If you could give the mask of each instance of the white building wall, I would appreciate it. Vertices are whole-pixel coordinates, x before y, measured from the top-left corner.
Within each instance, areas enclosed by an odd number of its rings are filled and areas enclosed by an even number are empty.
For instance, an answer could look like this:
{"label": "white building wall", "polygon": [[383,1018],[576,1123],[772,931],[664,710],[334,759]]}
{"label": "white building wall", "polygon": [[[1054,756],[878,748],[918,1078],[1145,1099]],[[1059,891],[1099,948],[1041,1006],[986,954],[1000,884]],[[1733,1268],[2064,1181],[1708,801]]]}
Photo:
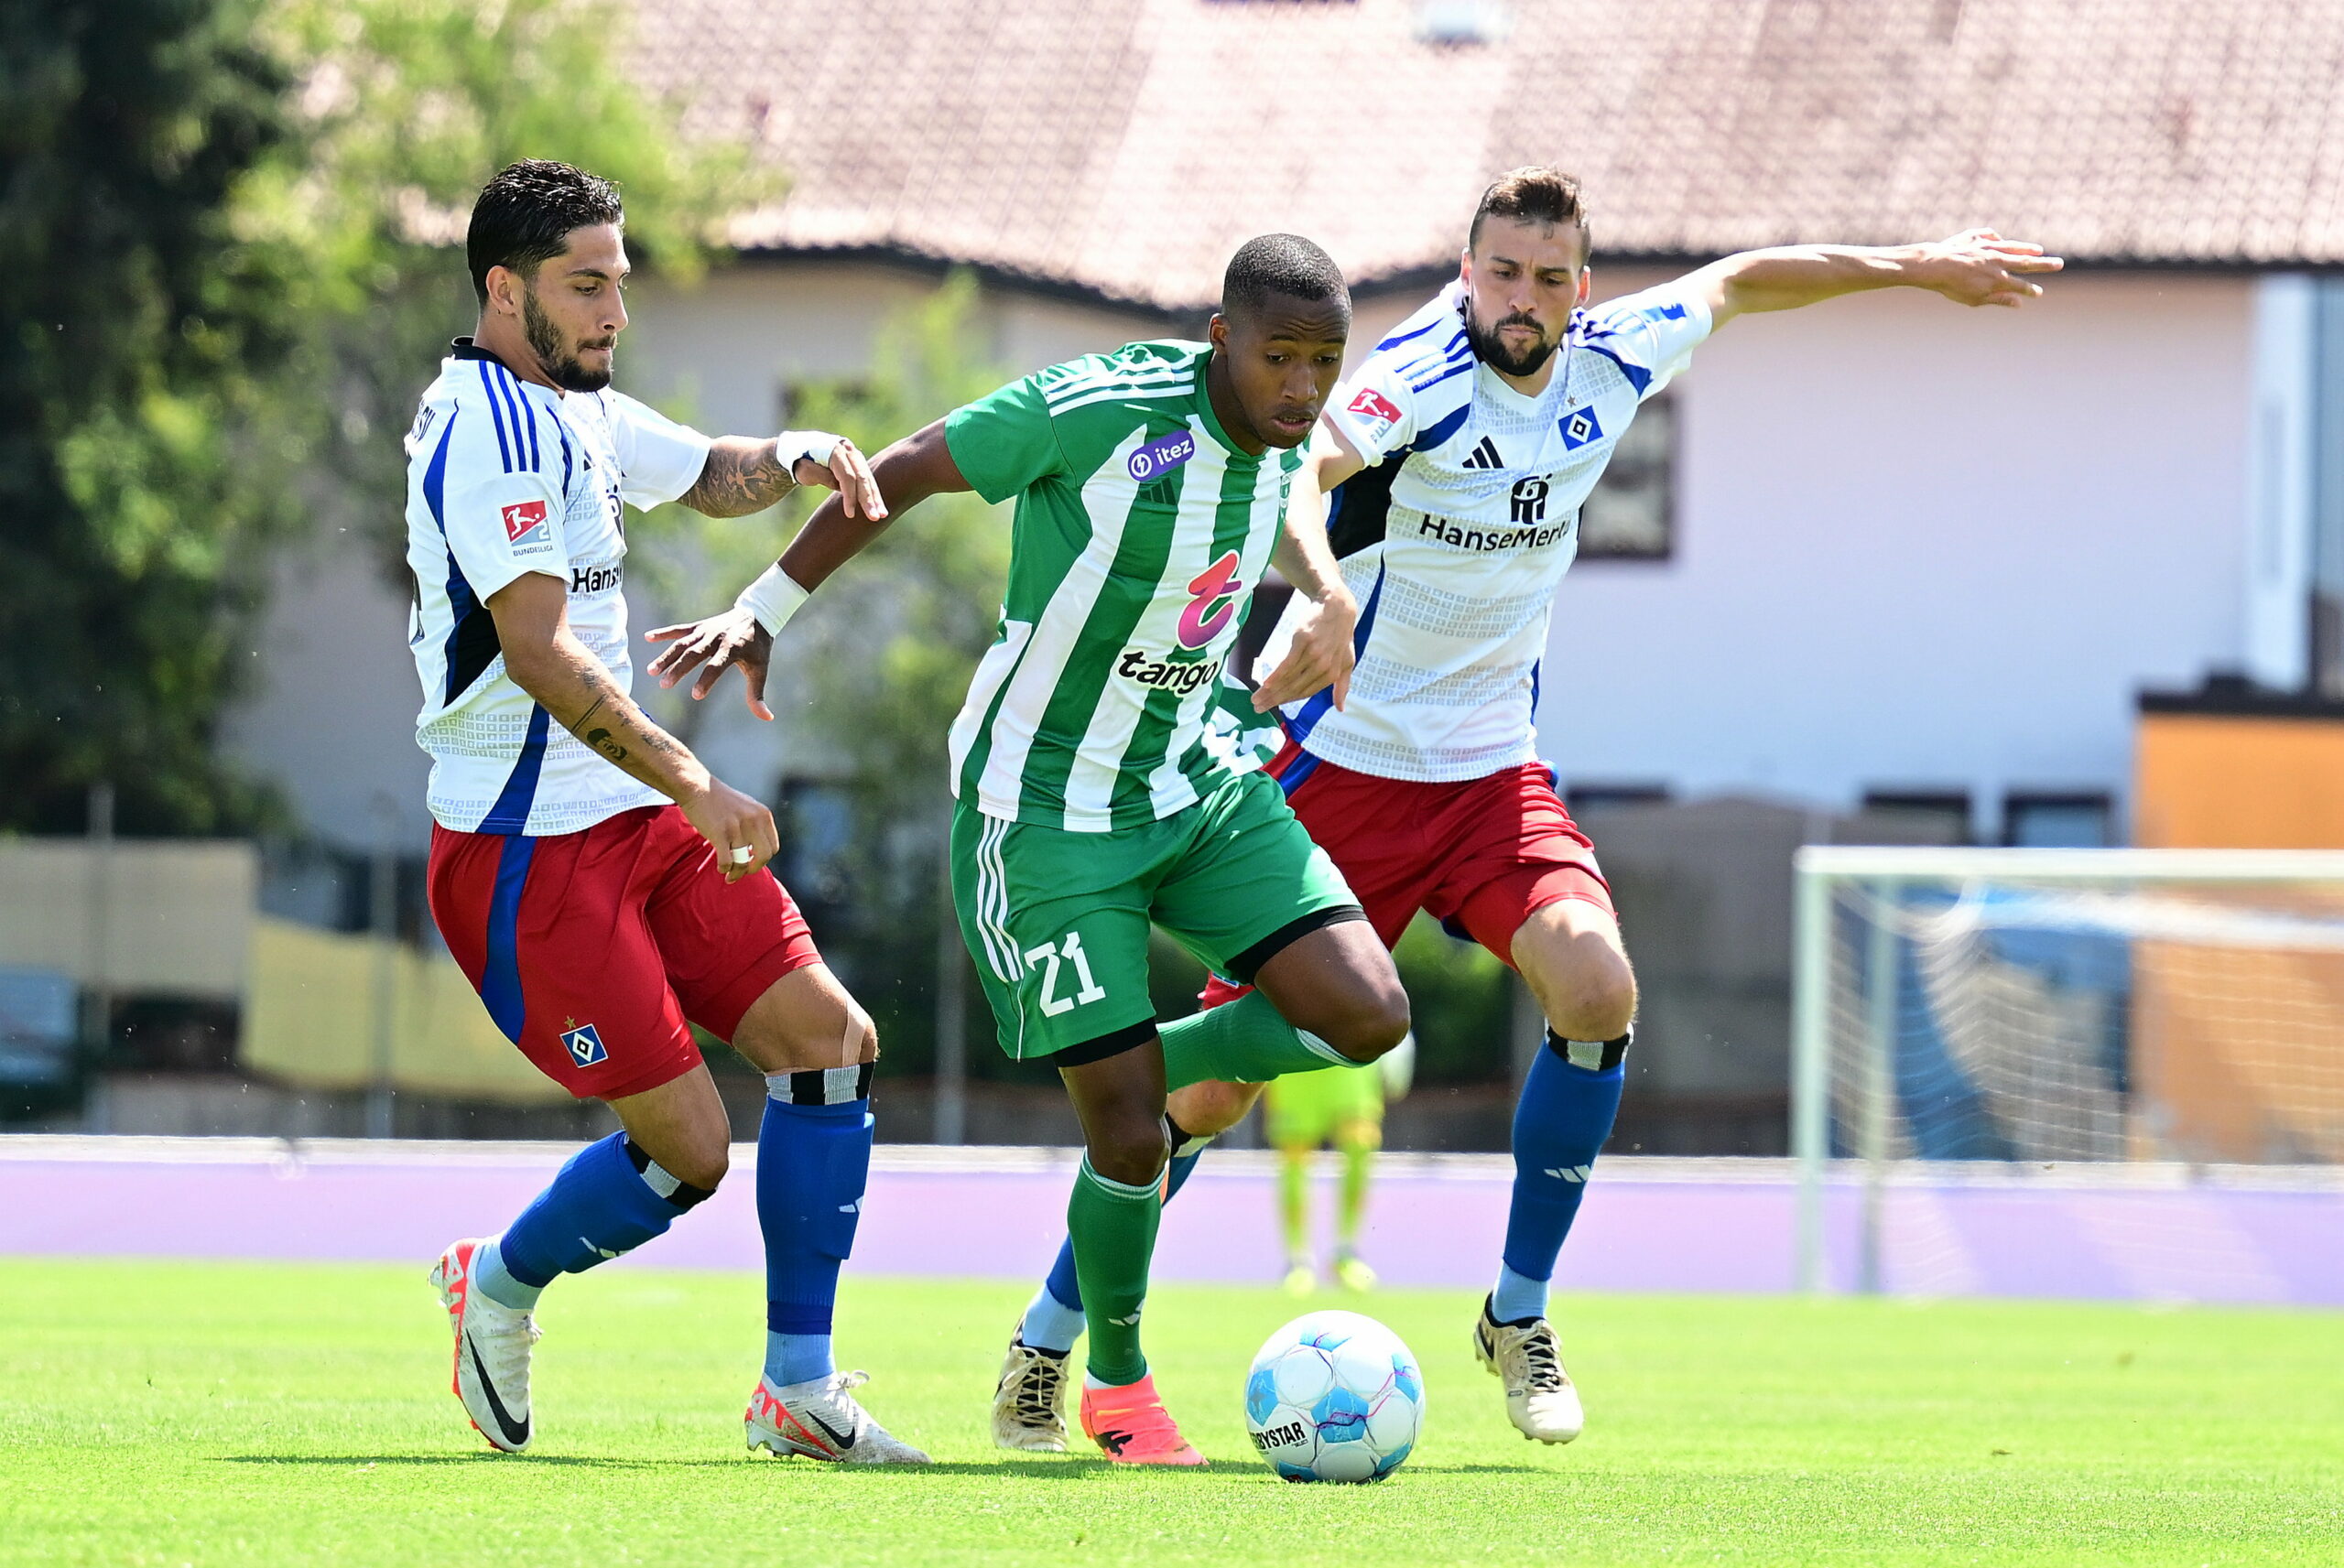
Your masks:
{"label": "white building wall", "polygon": [[[2244,657],[2254,283],[2245,278],[2076,275],[2030,310],[1972,312],[1901,291],[1735,323],[1699,353],[1679,389],[1677,555],[1668,563],[1587,562],[1565,581],[1544,682],[1543,741],[1567,780],[1662,781],[1681,795],[1750,790],[1844,805],[1870,785],[1966,786],[1983,804],[2011,785],[2123,789],[2129,776],[2132,694],[2142,684],[2185,685]],[[405,602],[354,550],[326,544],[290,568],[263,633],[266,687],[231,725],[230,748],[284,784],[313,827],[353,846],[374,841],[369,809],[378,792],[396,797],[418,836],[423,760],[411,741],[417,687],[405,643]],[[783,386],[810,377],[860,373],[881,323],[934,287],[932,275],[870,264],[746,264],[688,292],[642,285],[620,365],[623,389],[686,406],[704,428],[749,434],[774,429]],[[1157,318],[995,290],[981,311],[997,362],[1015,372],[1174,329]],[[728,690],[697,742],[717,772],[753,790],[820,760],[791,755],[787,732],[750,721]],[[1363,348],[1421,301],[1415,290],[1362,300],[1354,342]],[[1605,294],[1642,287],[1658,276],[1625,269],[1599,276]],[[638,631],[672,608],[649,604],[630,593]]]}
{"label": "white building wall", "polygon": [[[2130,772],[2134,692],[2143,685],[2194,686],[2209,665],[2237,666],[2243,654],[2253,285],[2249,278],[2082,275],[2057,279],[2049,297],[2024,310],[1966,310],[1907,290],[1855,297],[1800,312],[1738,319],[1701,351],[1677,390],[1681,410],[1677,558],[1665,564],[1588,563],[1563,586],[1544,677],[1543,746],[1568,780],[1662,780],[1683,795],[1752,789],[1839,806],[1871,786],[1962,786],[1987,810],[2006,786],[2100,787],[2122,799]],[[1604,277],[1622,291],[1648,278]]]}

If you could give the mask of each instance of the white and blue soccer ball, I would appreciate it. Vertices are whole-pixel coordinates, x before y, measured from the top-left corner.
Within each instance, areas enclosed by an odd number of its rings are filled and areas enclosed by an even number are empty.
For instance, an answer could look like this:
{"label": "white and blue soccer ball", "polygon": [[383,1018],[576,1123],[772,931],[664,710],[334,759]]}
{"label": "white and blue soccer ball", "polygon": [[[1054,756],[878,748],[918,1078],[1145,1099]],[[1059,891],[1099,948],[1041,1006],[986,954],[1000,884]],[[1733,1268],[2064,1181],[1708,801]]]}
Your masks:
{"label": "white and blue soccer ball", "polygon": [[1255,1357],[1246,1385],[1247,1430],[1265,1462],[1286,1480],[1359,1483],[1384,1479],[1406,1459],[1421,1431],[1424,1408],[1423,1379],[1416,1359],[1396,1335],[1373,1319],[1346,1311],[1322,1311],[1299,1317],[1273,1334]]}

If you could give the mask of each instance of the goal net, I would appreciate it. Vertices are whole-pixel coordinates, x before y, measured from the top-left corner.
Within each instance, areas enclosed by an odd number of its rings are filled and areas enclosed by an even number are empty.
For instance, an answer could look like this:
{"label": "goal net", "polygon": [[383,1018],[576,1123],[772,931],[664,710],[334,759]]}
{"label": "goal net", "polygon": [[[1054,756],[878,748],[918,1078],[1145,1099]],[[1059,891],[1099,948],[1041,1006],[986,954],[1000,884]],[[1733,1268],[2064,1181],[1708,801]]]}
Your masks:
{"label": "goal net", "polygon": [[[2344,853],[2320,851],[2062,850],[1808,847],[1798,858],[1794,1001],[1794,1144],[1802,1170],[1801,1282],[1820,1288],[1835,1272],[1860,1289],[1929,1288],[1965,1249],[1930,1190],[1969,1184],[2165,1186],[2332,1184],[2344,1169]],[[1852,1227],[1852,1256],[1832,1268],[1833,1241]],[[2180,1245],[2170,1226],[2149,1225],[2157,1247]],[[2117,1259],[2118,1266],[2157,1273],[2157,1260]],[[1834,1227],[1833,1192],[1849,1213]]]}

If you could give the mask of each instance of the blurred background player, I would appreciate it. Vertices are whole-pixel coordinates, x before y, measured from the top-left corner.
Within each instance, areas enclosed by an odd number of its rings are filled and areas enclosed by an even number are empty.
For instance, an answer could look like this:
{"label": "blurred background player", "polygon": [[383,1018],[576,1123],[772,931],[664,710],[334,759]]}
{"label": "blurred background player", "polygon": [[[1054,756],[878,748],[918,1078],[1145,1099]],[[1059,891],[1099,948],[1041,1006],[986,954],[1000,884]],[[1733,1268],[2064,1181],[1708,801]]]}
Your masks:
{"label": "blurred background player", "polygon": [[[2015,306],[2042,293],[2027,277],[2060,268],[2041,248],[1976,230],[1945,241],[1894,247],[1795,246],[1741,253],[1643,293],[1590,307],[1590,233],[1577,179],[1551,167],[1511,170],[1486,189],[1472,217],[1457,279],[1385,337],[1330,399],[1293,492],[1294,517],[1323,526],[1361,610],[1352,687],[1280,702],[1288,741],[1270,765],[1301,822],[1340,868],[1388,946],[1421,909],[1480,943],[1523,975],[1549,1027],[1523,1087],[1511,1132],[1515,1173],[1502,1260],[1473,1331],[1477,1356],[1502,1382],[1509,1418],[1526,1438],[1566,1444],[1580,1433],[1584,1415],[1546,1314],[1549,1279],[1621,1101],[1636,985],[1591,842],[1571,819],[1538,752],[1535,719],[1554,593],[1579,550],[1578,513],[1641,405],[1666,387],[1710,332],[1740,313],[1786,309],[1881,287],[1924,287],[1966,306]],[[1174,1192],[1210,1137],[1241,1119],[1256,1090],[1243,1085],[1199,1085],[1173,1096],[1169,1113],[1190,1136],[1167,1185]],[[1079,1282],[1064,1251],[1028,1313],[1027,1338],[1080,1323]],[[1047,1445],[1054,1417],[1020,1392],[996,1400],[997,1433],[1034,1412],[1030,1433],[1010,1431],[1007,1446]],[[1217,979],[1207,1004],[1243,995],[1242,987]],[[1286,643],[1291,614],[1264,650],[1275,661]]]}
{"label": "blurred background player", "polygon": [[[1406,1000],[1390,958],[1338,874],[1294,818],[1282,793],[1210,719],[1245,601],[1274,557],[1302,601],[1286,662],[1264,681],[1259,708],[1347,681],[1357,611],[1318,526],[1289,527],[1285,503],[1300,454],[1340,370],[1351,306],[1340,269],[1311,242],[1281,233],[1247,241],[1230,261],[1209,342],[1144,342],[1047,369],[967,406],[880,453],[874,469],[898,512],[934,493],[973,490],[995,503],[1015,496],[1012,557],[998,640],[981,663],[951,736],[955,810],[950,852],[957,914],[1008,1055],[1057,1065],[1081,1122],[1086,1147],[1067,1212],[1091,1336],[1080,1405],[1083,1430],[1117,1464],[1202,1465],[1156,1393],[1138,1332],[1170,1156],[1188,1138],[1167,1121],[1167,1087],[1209,1079],[1258,1082],[1288,1072],[1373,1060],[1407,1033]],[[739,662],[758,710],[773,635],[828,576],[878,535],[884,522],[826,501],[777,563],[728,613],[656,634],[675,643],[652,667],[668,684],[704,661],[696,697]],[[1241,1000],[1157,1027],[1146,972],[1151,921],[1215,969],[1259,988]],[[1038,1360],[1059,1392],[1067,1355],[1012,1343],[1004,1384]]]}
{"label": "blurred background player", "polygon": [[454,1391],[492,1446],[519,1452],[534,1435],[528,1379],[538,1294],[559,1273],[581,1271],[642,1245],[712,1193],[728,1168],[730,1122],[689,1027],[697,1022],[768,1075],[756,1187],[768,1266],[767,1360],[745,1419],[750,1447],[857,1463],[924,1461],[870,1420],[830,1360],[831,1305],[863,1194],[872,1135],[867,1093],[877,1042],[868,1016],[824,966],[795,903],[765,868],[777,845],[768,809],[721,782],[631,701],[621,506],[679,503],[716,517],[765,509],[800,481],[834,486],[863,515],[883,510],[866,465],[849,441],[821,433],[710,439],[608,388],[628,270],[616,189],[562,163],[527,160],[503,170],[477,198],[467,239],[480,324],[444,361],[409,433],[408,557],[418,586],[410,640],[425,691],[418,739],[431,757],[429,905],[449,947],[508,1039],[572,1095],[608,1103],[624,1130],[588,1147],[497,1237],[452,1243],[430,1273],[454,1328]]}
{"label": "blurred background player", "polygon": [[1404,1095],[1414,1052],[1412,1038],[1379,1060],[1372,1070],[1331,1068],[1319,1072],[1286,1075],[1264,1086],[1262,1096],[1266,1140],[1279,1153],[1278,1201],[1287,1266],[1284,1285],[1290,1294],[1308,1295],[1319,1281],[1309,1234],[1310,1170],[1318,1150],[1330,1146],[1340,1159],[1331,1270],[1335,1281],[1350,1291],[1365,1292],[1377,1284],[1376,1274],[1357,1252],[1375,1153],[1382,1146],[1385,1098]]}

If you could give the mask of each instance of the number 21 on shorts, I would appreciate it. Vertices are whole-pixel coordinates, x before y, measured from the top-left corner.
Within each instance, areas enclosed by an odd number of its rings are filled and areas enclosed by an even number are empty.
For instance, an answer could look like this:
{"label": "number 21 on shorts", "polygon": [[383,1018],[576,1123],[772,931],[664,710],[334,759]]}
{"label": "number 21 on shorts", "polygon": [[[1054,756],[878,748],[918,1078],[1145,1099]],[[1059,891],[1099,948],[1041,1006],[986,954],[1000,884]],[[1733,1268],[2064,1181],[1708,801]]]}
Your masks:
{"label": "number 21 on shorts", "polygon": [[[1039,992],[1041,1010],[1045,1016],[1058,1016],[1076,1007],[1099,1000],[1106,995],[1105,989],[1096,982],[1079,932],[1069,932],[1055,943],[1046,943],[1026,951],[1024,956],[1027,967],[1042,965]],[[1072,966],[1081,988],[1072,996],[1058,995],[1062,964]]]}

